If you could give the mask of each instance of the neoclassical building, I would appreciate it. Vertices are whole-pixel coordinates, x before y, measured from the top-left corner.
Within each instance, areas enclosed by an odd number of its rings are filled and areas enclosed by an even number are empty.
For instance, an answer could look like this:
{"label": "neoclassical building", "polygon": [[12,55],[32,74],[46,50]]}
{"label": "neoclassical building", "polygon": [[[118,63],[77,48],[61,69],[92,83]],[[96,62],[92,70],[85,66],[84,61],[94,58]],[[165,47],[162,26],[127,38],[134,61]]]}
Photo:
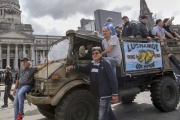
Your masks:
{"label": "neoclassical building", "polygon": [[51,43],[61,38],[61,36],[38,35],[34,35],[32,26],[29,24],[25,24],[21,23],[21,13],[20,9],[19,0],[0,0],[0,69],[3,69],[7,65],[11,66],[12,70],[12,71],[16,71],[20,68],[22,67],[20,61],[23,57],[27,57],[31,60],[33,65],[38,65],[43,61],[46,56],[49,47]]}

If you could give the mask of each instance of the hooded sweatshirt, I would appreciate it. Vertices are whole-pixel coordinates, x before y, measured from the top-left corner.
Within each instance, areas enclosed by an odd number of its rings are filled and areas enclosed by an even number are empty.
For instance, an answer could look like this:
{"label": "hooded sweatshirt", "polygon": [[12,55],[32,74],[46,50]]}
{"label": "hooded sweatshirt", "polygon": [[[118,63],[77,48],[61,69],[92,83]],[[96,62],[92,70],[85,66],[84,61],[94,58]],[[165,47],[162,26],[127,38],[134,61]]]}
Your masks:
{"label": "hooded sweatshirt", "polygon": [[112,36],[115,35],[115,29],[114,25],[110,22],[108,22],[103,25],[107,27],[111,30],[111,34]]}

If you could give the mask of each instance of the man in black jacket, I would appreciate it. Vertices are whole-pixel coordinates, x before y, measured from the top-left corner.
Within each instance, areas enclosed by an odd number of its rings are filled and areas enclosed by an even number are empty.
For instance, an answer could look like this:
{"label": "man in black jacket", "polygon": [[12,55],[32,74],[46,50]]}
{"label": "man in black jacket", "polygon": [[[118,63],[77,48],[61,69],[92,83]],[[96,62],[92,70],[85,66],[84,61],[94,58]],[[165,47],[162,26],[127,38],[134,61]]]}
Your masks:
{"label": "man in black jacket", "polygon": [[136,23],[130,22],[128,17],[127,16],[123,16],[122,21],[123,21],[122,32],[122,37],[136,38],[135,37],[137,36],[138,32],[138,28]]}
{"label": "man in black jacket", "polygon": [[78,70],[83,73],[90,74],[90,86],[92,93],[94,96],[99,102],[99,120],[107,120],[111,119],[112,120],[116,120],[116,118],[113,113],[111,107],[111,101],[112,99],[113,103],[117,103],[118,101],[118,85],[116,76],[111,67],[110,62],[107,62],[109,61],[103,59],[101,53],[102,52],[100,47],[93,47],[92,50],[92,55],[93,61],[86,66],[83,67],[78,65],[72,66],[67,67],[66,70],[68,72],[73,69]]}
{"label": "man in black jacket", "polygon": [[140,34],[142,38],[147,38],[149,42],[152,42],[152,38],[150,36],[150,31],[148,30],[147,23],[147,18],[148,20],[147,16],[143,15],[142,14],[139,18],[140,23],[138,23],[138,29]]}
{"label": "man in black jacket", "polygon": [[8,66],[6,66],[6,67],[5,71],[6,69],[5,74],[5,88],[4,101],[4,105],[0,107],[4,108],[7,107],[8,107],[8,96],[13,102],[14,100],[14,98],[10,93],[13,82],[12,73],[10,71],[11,68]]}

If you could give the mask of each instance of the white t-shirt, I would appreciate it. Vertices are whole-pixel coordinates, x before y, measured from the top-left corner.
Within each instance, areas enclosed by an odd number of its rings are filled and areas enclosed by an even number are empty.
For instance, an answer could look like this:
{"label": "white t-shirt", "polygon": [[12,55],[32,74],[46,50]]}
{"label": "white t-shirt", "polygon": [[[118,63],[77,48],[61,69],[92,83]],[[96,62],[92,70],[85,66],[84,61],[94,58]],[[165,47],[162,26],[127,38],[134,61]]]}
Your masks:
{"label": "white t-shirt", "polygon": [[105,38],[102,42],[103,49],[106,49],[110,47],[108,46],[114,45],[114,46],[111,52],[107,53],[107,57],[112,57],[117,59],[119,65],[120,65],[122,58],[122,54],[119,41],[117,36],[111,36],[111,38],[107,41]]}

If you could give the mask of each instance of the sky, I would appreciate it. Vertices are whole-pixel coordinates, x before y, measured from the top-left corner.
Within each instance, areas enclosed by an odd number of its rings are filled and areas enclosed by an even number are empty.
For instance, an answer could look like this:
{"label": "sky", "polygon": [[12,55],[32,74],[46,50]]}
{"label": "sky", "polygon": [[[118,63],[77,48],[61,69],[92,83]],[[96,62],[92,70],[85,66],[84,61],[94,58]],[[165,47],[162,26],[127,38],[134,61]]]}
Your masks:
{"label": "sky", "polygon": [[[82,18],[89,19],[94,19],[94,11],[98,9],[110,10],[118,12],[121,12],[123,16],[124,15],[129,16],[130,20],[137,20],[139,15],[140,5],[140,0],[86,0],[19,0],[20,2],[21,9],[22,13],[21,18],[21,22],[24,24],[32,24],[32,26],[34,30],[34,34],[49,35],[56,35],[65,36],[65,32],[70,29],[78,30],[77,29],[77,27],[80,26],[80,21]],[[180,3],[180,0],[146,0],[148,6],[150,10],[150,11],[154,13],[153,16],[157,15],[156,16],[156,19],[160,19],[169,18],[173,16],[175,17],[174,24],[180,24],[180,11],[179,7]]]}

